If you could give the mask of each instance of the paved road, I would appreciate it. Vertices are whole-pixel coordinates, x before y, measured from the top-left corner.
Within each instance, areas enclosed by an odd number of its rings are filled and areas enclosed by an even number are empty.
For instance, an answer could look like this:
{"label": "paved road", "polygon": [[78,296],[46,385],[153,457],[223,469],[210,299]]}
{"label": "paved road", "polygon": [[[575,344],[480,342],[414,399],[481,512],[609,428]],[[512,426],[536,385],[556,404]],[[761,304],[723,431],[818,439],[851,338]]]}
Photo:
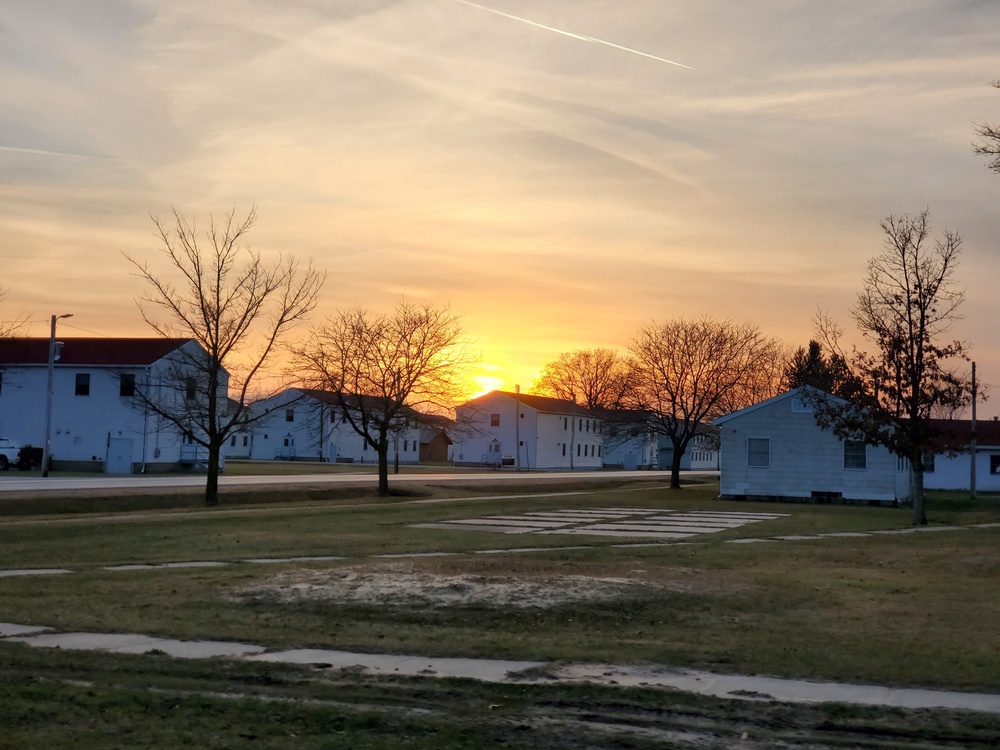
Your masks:
{"label": "paved road", "polygon": [[[0,477],[0,492],[63,491],[117,489],[135,489],[204,487],[205,477],[170,474],[138,476],[114,476],[100,475],[81,477],[36,477],[26,478]],[[543,472],[499,472],[488,471],[453,473],[405,473],[390,475],[390,484],[403,483],[458,483],[484,480],[494,483],[573,480],[578,481],[662,479],[668,476],[666,472],[633,471]],[[377,484],[377,476],[373,473],[332,473],[270,476],[220,476],[220,488],[235,487],[305,485]],[[705,472],[682,472],[682,475],[705,475]]]}

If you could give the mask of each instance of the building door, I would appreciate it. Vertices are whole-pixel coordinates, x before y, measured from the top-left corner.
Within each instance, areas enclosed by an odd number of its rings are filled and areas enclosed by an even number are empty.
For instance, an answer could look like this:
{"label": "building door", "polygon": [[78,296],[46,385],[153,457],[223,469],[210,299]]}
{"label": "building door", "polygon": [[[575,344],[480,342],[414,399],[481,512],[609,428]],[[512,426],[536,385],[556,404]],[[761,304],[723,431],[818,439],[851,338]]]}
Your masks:
{"label": "building door", "polygon": [[111,474],[132,474],[132,439],[128,438],[111,438],[109,442],[108,453],[105,468],[106,473]]}

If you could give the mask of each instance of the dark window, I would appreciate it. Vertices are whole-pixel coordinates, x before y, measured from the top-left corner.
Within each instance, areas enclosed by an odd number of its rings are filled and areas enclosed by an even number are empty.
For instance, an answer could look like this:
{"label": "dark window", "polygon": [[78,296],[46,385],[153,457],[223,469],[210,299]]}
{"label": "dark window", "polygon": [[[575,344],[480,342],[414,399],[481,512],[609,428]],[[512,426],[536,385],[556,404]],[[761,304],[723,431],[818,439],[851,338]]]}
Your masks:
{"label": "dark window", "polygon": [[747,445],[747,467],[767,468],[770,467],[769,438],[748,438]]}
{"label": "dark window", "polygon": [[237,435],[233,435],[231,439],[230,444],[231,448],[236,446],[237,439]]}
{"label": "dark window", "polygon": [[844,448],[843,469],[867,469],[867,447],[862,441],[844,440]]}
{"label": "dark window", "polygon": [[294,409],[285,409],[285,422],[294,422]]}
{"label": "dark window", "polygon": [[242,443],[244,447],[247,447],[248,445],[248,436],[244,435],[243,438]]}
{"label": "dark window", "polygon": [[602,453],[602,446],[598,445],[597,450],[597,456],[600,457],[601,457]]}
{"label": "dark window", "polygon": [[119,393],[120,397],[133,397],[135,394],[135,374],[122,374],[120,377],[120,384]]}
{"label": "dark window", "polygon": [[90,373],[77,373],[75,377],[75,395],[80,396],[89,396],[90,392]]}
{"label": "dark window", "polygon": [[496,427],[500,426],[500,413],[492,413],[490,416],[490,421],[491,427]]}
{"label": "dark window", "polygon": [[188,400],[194,400],[196,397],[197,387],[196,378],[185,378],[185,398]]}
{"label": "dark window", "polygon": [[581,455],[581,446],[579,443],[577,446],[577,457],[580,457]]}
{"label": "dark window", "polygon": [[935,454],[931,452],[922,453],[922,459],[923,469],[925,473],[934,473],[935,469]]}
{"label": "dark window", "polygon": [[562,445],[562,456],[566,456],[566,445],[564,442]]}
{"label": "dark window", "polygon": [[568,428],[568,418],[565,418],[564,416],[564,430],[567,430]]}
{"label": "dark window", "polygon": [[1000,474],[1000,454],[990,454],[990,474]]}

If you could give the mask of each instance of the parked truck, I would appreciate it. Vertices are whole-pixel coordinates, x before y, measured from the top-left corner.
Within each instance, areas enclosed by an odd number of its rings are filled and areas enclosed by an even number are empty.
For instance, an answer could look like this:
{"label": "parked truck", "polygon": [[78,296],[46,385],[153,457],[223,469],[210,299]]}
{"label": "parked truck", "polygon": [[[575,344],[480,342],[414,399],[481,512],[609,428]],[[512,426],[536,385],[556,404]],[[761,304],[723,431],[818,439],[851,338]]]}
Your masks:
{"label": "parked truck", "polygon": [[37,466],[41,466],[43,449],[30,446],[21,446],[18,441],[0,437],[0,471],[5,471],[14,466],[21,470],[28,470]]}

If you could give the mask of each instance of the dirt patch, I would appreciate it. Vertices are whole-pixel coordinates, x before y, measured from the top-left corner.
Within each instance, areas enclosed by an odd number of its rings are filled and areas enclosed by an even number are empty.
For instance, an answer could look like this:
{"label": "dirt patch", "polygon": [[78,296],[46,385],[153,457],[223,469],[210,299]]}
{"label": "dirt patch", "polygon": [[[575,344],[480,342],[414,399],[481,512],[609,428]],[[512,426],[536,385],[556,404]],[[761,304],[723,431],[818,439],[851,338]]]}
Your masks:
{"label": "dirt patch", "polygon": [[492,576],[463,573],[446,574],[419,571],[404,562],[375,566],[357,566],[326,570],[297,569],[280,573],[262,584],[244,589],[232,596],[239,601],[268,598],[285,603],[322,600],[381,606],[419,607],[423,608],[477,606],[532,608],[552,608],[568,604],[604,602],[639,596],[654,589],[681,588],[667,584],[620,577],[598,577],[578,575],[548,576]]}

